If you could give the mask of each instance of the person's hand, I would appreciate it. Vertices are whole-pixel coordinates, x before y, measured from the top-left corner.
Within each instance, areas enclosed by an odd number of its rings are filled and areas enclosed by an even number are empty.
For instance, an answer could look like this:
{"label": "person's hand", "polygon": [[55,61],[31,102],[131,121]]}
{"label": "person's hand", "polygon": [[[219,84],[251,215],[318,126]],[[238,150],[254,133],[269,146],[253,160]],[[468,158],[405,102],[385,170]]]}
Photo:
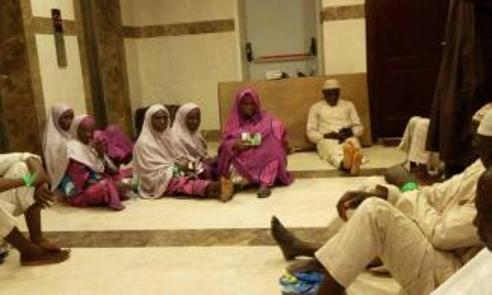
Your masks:
{"label": "person's hand", "polygon": [[335,132],[329,132],[331,133],[326,133],[324,136],[325,139],[339,139],[340,135],[339,133]]}
{"label": "person's hand", "polygon": [[55,199],[54,195],[49,188],[48,183],[44,183],[38,186],[37,185],[34,195],[35,202],[39,205],[44,208],[47,208],[51,206]]}
{"label": "person's hand", "polygon": [[344,221],[347,221],[347,214],[346,214],[349,209],[354,209],[358,207],[368,196],[368,193],[360,191],[352,191],[344,194],[337,204],[337,208],[338,214]]}
{"label": "person's hand", "polygon": [[339,132],[339,139],[340,141],[344,141],[349,138],[354,136],[352,129],[353,128],[342,128]]}
{"label": "person's hand", "polygon": [[105,144],[101,141],[96,141],[98,140],[94,141],[93,140],[92,145],[93,147],[96,151],[100,157],[104,157],[104,156],[106,152],[106,148]]}
{"label": "person's hand", "polygon": [[239,152],[246,150],[251,148],[251,146],[249,146],[243,143],[244,142],[240,139],[237,139],[233,147],[233,149]]}

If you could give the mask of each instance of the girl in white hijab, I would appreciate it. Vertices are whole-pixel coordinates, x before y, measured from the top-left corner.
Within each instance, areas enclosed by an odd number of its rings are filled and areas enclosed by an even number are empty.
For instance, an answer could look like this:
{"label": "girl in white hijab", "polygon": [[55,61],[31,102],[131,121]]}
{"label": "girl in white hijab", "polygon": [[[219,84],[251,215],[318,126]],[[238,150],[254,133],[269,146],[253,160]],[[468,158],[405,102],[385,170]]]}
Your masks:
{"label": "girl in white hijab", "polygon": [[67,151],[67,143],[71,136],[69,132],[74,118],[74,112],[72,108],[65,104],[59,104],[51,107],[48,120],[46,126],[43,141],[43,154],[47,172],[50,178],[53,192],[55,191],[63,177],[68,164]]}
{"label": "girl in white hijab", "polygon": [[141,133],[135,145],[134,154],[134,171],[139,183],[139,191],[142,197],[147,198],[159,198],[165,195],[182,195],[204,197],[214,197],[219,199],[224,202],[228,201],[232,198],[233,189],[232,184],[229,180],[223,179],[219,182],[214,182],[206,180],[194,179],[187,177],[175,175],[176,170],[176,166],[182,166],[184,158],[182,147],[177,141],[170,127],[169,112],[164,106],[157,104],[150,107],[146,113]]}
{"label": "girl in white hijab", "polygon": [[205,141],[200,132],[201,114],[199,106],[193,103],[186,103],[180,107],[177,111],[173,127],[173,131],[177,140],[183,147],[183,149],[187,156],[195,160],[203,160],[207,158],[207,146]]}

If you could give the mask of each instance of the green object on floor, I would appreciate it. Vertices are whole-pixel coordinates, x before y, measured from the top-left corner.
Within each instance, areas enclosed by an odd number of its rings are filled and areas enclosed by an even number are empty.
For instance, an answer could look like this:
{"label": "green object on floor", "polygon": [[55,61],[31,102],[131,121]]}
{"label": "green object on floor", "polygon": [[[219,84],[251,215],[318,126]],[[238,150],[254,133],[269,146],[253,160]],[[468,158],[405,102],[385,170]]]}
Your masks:
{"label": "green object on floor", "polygon": [[407,183],[401,187],[401,191],[403,192],[407,192],[415,190],[419,188],[419,185],[415,182],[409,182]]}

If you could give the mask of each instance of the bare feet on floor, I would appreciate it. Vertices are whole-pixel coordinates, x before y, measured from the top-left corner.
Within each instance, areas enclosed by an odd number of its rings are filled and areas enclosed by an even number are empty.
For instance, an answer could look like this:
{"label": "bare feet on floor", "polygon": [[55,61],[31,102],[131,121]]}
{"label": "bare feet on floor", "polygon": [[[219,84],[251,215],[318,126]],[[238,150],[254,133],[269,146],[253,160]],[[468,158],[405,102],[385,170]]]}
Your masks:
{"label": "bare feet on floor", "polygon": [[342,164],[343,168],[344,169],[348,171],[351,169],[355,148],[352,143],[348,142],[345,142],[343,146],[343,160]]}
{"label": "bare feet on floor", "polygon": [[63,262],[70,258],[70,250],[62,250],[55,252],[49,251],[39,248],[38,250],[28,254],[22,254],[20,260],[22,266],[40,266],[44,265],[55,264]]}
{"label": "bare feet on floor", "polygon": [[315,249],[311,249],[306,243],[298,239],[286,229],[277,217],[273,216],[271,220],[271,233],[274,239],[277,243],[281,250],[285,259],[287,260],[291,260],[301,255],[310,256],[314,255]]}
{"label": "bare feet on floor", "polygon": [[264,186],[262,185],[259,189],[257,194],[258,198],[269,198],[267,197],[271,196],[271,190],[268,186]]}
{"label": "bare feet on floor", "polygon": [[322,265],[316,259],[312,258],[312,259],[298,261],[293,263],[287,267],[287,271],[291,273],[302,272],[320,272],[325,273],[326,271]]}
{"label": "bare feet on floor", "polygon": [[48,240],[44,238],[41,239],[37,241],[32,241],[32,243],[44,250],[45,250],[49,252],[61,252],[62,250],[56,243]]}
{"label": "bare feet on floor", "polygon": [[361,151],[358,149],[357,149],[353,152],[352,165],[350,169],[350,173],[354,176],[359,175],[360,171],[360,167],[362,163],[363,156]]}
{"label": "bare feet on floor", "polygon": [[219,199],[223,202],[227,202],[231,200],[234,194],[234,186],[233,181],[225,177],[221,177],[220,182],[220,194]]}

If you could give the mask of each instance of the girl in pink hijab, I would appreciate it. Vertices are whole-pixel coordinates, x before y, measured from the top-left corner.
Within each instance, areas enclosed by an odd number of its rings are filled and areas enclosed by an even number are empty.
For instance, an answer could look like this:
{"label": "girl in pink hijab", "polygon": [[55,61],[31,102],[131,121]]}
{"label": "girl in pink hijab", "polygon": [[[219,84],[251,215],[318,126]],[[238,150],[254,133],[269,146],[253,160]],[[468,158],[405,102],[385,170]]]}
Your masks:
{"label": "girl in pink hijab", "polygon": [[[223,129],[222,140],[219,150],[218,161],[218,173],[223,176],[238,174],[249,183],[259,185],[258,197],[265,198],[271,195],[271,188],[275,183],[288,185],[293,182],[293,178],[287,170],[287,157],[288,143],[286,137],[286,131],[282,123],[273,116],[261,109],[259,94],[254,89],[245,89],[238,93],[228,119]],[[256,139],[248,143],[248,142],[252,136]]]}
{"label": "girl in pink hijab", "polygon": [[67,151],[67,142],[71,139],[70,131],[69,133],[74,117],[74,112],[72,108],[65,104],[59,104],[51,107],[43,138],[43,153],[45,166],[52,186],[52,190],[55,191],[63,177],[68,164]]}
{"label": "girl in pink hijab", "polygon": [[186,170],[188,159],[182,149],[182,145],[177,142],[170,127],[169,112],[164,106],[157,104],[150,107],[146,112],[141,134],[140,135],[135,145],[134,154],[133,170],[138,179],[139,192],[142,197],[147,198],[159,198],[168,195],[181,195],[203,197],[217,198],[224,202],[229,201],[232,197],[233,188],[232,183],[226,179],[216,182],[182,176],[178,171]]}
{"label": "girl in pink hijab", "polygon": [[121,182],[121,177],[117,168],[105,154],[102,146],[94,142],[94,134],[96,126],[94,118],[88,115],[83,115],[75,118],[71,131],[73,139],[70,140],[67,145],[67,154],[69,162],[63,179],[58,187],[58,189],[69,204],[76,207],[108,207],[115,211],[119,211],[125,208],[121,201],[125,199],[125,195],[128,191],[129,187]]}

